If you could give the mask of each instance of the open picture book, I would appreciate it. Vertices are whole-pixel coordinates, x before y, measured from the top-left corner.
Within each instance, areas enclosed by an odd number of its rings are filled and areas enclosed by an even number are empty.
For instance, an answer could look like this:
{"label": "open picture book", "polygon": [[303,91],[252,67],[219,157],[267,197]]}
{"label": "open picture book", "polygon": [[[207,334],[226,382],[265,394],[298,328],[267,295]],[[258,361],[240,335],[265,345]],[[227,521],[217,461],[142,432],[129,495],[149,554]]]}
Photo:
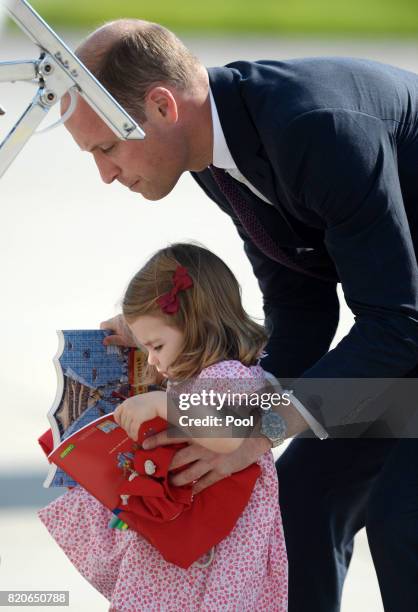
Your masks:
{"label": "open picture book", "polygon": [[[56,367],[58,382],[55,400],[47,416],[51,426],[54,450],[71,435],[96,419],[111,414],[123,400],[138,393],[144,393],[157,387],[144,385],[144,376],[147,357],[146,353],[140,349],[115,346],[103,346],[103,339],[112,332],[105,330],[58,330],[59,346],[54,361]],[[47,477],[44,483],[44,487],[63,486],[75,486],[75,481],[59,467],[51,463]]]}
{"label": "open picture book", "polygon": [[[134,442],[127,434],[115,421],[112,413],[100,417],[85,425],[64,440],[49,454],[48,459],[55,464],[77,483],[81,485],[111,511],[120,504],[119,487],[126,481],[125,466],[131,463],[133,453],[141,447],[141,443],[146,436],[152,435],[166,428],[166,422],[159,418],[154,419],[143,425],[138,442]],[[150,457],[157,453],[149,452]]]}

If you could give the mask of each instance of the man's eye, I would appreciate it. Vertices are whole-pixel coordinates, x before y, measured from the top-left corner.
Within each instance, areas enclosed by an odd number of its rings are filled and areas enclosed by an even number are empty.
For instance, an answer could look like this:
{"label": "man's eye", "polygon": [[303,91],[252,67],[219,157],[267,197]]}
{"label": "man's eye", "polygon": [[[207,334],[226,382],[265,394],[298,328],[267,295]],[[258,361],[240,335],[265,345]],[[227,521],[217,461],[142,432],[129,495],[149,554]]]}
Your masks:
{"label": "man's eye", "polygon": [[112,145],[108,147],[107,148],[103,147],[101,149],[102,152],[106,154],[113,150],[115,145]]}
{"label": "man's eye", "polygon": [[161,350],[163,345],[159,345],[153,348],[155,349],[153,350],[157,351]]}

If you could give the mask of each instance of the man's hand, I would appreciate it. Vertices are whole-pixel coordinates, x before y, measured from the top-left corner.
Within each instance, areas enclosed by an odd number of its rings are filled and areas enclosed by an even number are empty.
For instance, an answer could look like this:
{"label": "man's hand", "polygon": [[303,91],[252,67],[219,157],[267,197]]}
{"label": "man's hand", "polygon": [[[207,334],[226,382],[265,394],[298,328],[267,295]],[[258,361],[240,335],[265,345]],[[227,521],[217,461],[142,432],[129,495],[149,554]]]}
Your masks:
{"label": "man's hand", "polygon": [[114,334],[109,336],[104,339],[103,343],[105,346],[110,345],[114,345],[130,347],[136,347],[137,343],[122,314],[120,314],[110,319],[105,321],[100,324],[100,329],[108,329],[114,332]]}
{"label": "man's hand", "polygon": [[[168,469],[173,470],[181,466],[192,463],[188,468],[171,477],[171,483],[177,487],[194,481],[193,494],[197,494],[207,487],[228,476],[232,473],[240,471],[256,461],[264,453],[271,448],[271,444],[264,436],[246,439],[235,452],[227,454],[216,453],[204,448],[198,444],[190,444],[176,453]],[[189,442],[188,438],[168,437],[168,429],[148,438],[142,446],[147,449],[162,445],[184,442]]]}

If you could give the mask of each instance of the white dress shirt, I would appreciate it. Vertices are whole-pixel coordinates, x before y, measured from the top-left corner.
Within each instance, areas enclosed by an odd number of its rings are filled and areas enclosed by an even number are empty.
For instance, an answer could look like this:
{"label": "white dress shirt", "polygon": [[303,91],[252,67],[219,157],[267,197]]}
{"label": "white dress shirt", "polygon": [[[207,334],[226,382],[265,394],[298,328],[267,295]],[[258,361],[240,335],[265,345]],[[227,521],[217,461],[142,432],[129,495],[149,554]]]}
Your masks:
{"label": "white dress shirt", "polygon": [[258,197],[268,204],[272,205],[272,203],[251,184],[241,173],[238,169],[234,161],[230,152],[224,136],[215,102],[211,90],[209,90],[212,116],[213,136],[213,165],[226,171],[235,179],[241,182],[247,187]]}
{"label": "white dress shirt", "polygon": [[[213,166],[223,169],[227,172],[235,179],[241,182],[259,198],[270,205],[273,205],[265,196],[258,191],[238,169],[229,149],[223,132],[215,102],[210,88],[209,87],[213,132]],[[304,419],[315,434],[321,439],[327,438],[328,434],[322,426],[311,414],[296,397],[292,393],[292,404],[294,407]],[[271,382],[279,386],[279,383],[271,373],[266,373],[272,378]]]}

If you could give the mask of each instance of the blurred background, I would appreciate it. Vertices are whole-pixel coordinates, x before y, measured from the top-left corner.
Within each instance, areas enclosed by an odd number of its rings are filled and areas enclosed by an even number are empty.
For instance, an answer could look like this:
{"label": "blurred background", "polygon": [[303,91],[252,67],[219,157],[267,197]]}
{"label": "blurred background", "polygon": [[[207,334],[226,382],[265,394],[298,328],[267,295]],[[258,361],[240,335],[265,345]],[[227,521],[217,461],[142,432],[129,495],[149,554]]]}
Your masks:
{"label": "blurred background", "polygon": [[[260,292],[242,250],[241,242],[230,220],[210,202],[187,175],[183,176],[175,190],[161,202],[151,203],[117,185],[102,185],[90,155],[81,153],[62,127],[49,133],[33,137],[1,180],[0,275],[2,286],[1,313],[2,325],[0,377],[2,404],[0,458],[0,589],[70,589],[70,610],[106,610],[106,601],[78,575],[38,521],[35,511],[58,494],[41,488],[47,465],[35,440],[48,426],[46,415],[56,393],[56,376],[52,360],[57,348],[56,329],[98,328],[100,321],[116,314],[126,283],[153,251],[172,241],[195,239],[214,251],[228,263],[241,283],[245,307],[253,317],[262,317]],[[123,0],[82,1],[40,0],[32,4],[72,49],[89,31],[106,20],[121,17],[136,17],[157,21],[174,30],[206,65],[218,65],[239,59],[278,59],[322,55],[343,55],[372,58],[418,72],[418,0],[287,1],[281,0],[213,0],[207,5],[190,0],[155,0],[151,3]],[[356,538],[355,551],[343,595],[342,612],[358,609],[383,612],[377,583],[364,530]],[[35,93],[33,85],[0,83],[0,103],[8,113],[0,119],[0,141],[13,125]],[[0,60],[37,59],[38,49],[0,13]],[[353,320],[341,294],[341,321],[334,344],[348,332]],[[51,110],[45,124],[58,118],[57,109]]]}

